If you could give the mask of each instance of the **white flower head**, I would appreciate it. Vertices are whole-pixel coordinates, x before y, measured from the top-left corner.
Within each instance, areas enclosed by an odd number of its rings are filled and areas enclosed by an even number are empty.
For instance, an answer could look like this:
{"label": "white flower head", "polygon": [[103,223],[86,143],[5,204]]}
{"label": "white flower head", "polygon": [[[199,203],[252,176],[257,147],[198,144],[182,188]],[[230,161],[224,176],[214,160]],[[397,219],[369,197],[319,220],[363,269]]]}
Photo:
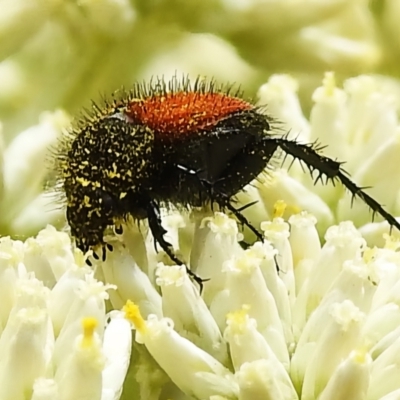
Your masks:
{"label": "white flower head", "polygon": [[128,368],[131,350],[131,328],[128,321],[113,315],[107,325],[106,307],[105,303],[108,299],[108,291],[116,288],[112,285],[96,280],[91,269],[81,263],[82,254],[78,254],[73,248],[68,235],[49,226],[34,238],[30,238],[24,243],[6,237],[0,239],[0,284],[2,288],[2,304],[0,316],[0,382],[0,398],[7,400],[24,399],[27,393],[32,394],[32,399],[59,399],[78,398],[82,395],[105,400],[115,400],[121,396],[123,382]]}
{"label": "white flower head", "polygon": [[[382,378],[382,372],[392,362],[399,342],[397,323],[400,319],[397,283],[400,276],[400,259],[397,254],[398,244],[395,239],[387,237],[387,247],[370,249],[352,223],[345,222],[328,230],[322,245],[317,233],[315,216],[304,212],[291,216],[288,223],[281,217],[286,206],[280,202],[275,208],[275,219],[262,225],[270,242],[255,244],[246,250],[231,253],[221,264],[213,264],[215,276],[222,276],[218,290],[206,296],[207,280],[201,294],[189,278],[185,266],[158,265],[155,282],[161,287],[162,315],[148,315],[146,320],[141,317],[139,307],[128,301],[124,311],[136,330],[136,342],[147,349],[151,358],[160,371],[145,379],[141,374],[136,375],[144,387],[160,390],[170,380],[178,387],[172,392],[199,398],[253,398],[259,396],[270,398],[295,399],[301,396],[331,398],[338,384],[344,397],[379,392],[381,396],[397,390],[388,377],[384,387],[374,388]],[[202,245],[215,248],[215,241],[225,241],[223,227],[228,227],[223,216],[217,212],[214,218],[209,216],[199,225],[200,231],[208,226],[215,240]],[[149,361],[137,360],[143,373]],[[221,255],[226,247],[220,247]],[[166,376],[161,379],[161,370]]]}

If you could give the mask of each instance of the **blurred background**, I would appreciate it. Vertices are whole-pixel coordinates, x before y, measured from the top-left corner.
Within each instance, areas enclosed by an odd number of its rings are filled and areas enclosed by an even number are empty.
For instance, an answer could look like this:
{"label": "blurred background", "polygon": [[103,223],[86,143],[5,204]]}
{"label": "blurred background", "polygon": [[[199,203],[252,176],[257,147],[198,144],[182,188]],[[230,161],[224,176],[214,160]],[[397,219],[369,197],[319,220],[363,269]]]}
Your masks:
{"label": "blurred background", "polygon": [[0,234],[32,234],[48,221],[55,222],[58,210],[47,210],[45,214],[39,215],[46,202],[41,194],[45,171],[45,149],[54,142],[60,131],[66,128],[82,107],[90,107],[90,102],[123,86],[129,88],[133,82],[147,80],[154,76],[182,75],[214,77],[218,81],[240,84],[247,96],[256,98],[257,90],[274,73],[287,73],[296,79],[303,112],[307,117],[311,107],[311,94],[320,83],[325,71],[334,71],[338,84],[349,77],[361,74],[380,75],[382,83],[400,98],[399,76],[400,44],[400,0],[0,0],[0,119],[2,126],[0,196]]}

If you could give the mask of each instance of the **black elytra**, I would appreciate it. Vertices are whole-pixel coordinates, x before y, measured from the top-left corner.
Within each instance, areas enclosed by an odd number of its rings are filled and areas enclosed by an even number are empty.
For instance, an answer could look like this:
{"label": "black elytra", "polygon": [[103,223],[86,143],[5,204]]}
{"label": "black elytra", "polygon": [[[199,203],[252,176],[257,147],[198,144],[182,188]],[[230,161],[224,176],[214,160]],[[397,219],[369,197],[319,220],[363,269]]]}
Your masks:
{"label": "black elytra", "polygon": [[[239,209],[235,207],[235,195],[260,174],[271,162],[278,149],[307,166],[311,174],[316,171],[316,180],[338,181],[346,187],[354,197],[358,197],[393,226],[400,230],[400,224],[376,201],[350,179],[342,167],[342,163],[319,154],[320,148],[316,143],[304,144],[282,135],[271,127],[273,121],[258,107],[243,99],[240,92],[233,93],[231,88],[200,78],[191,83],[189,79],[174,79],[168,82],[159,79],[149,84],[135,84],[130,92],[123,91],[101,106],[94,104],[91,111],[80,119],[74,128],[63,137],[56,155],[58,186],[65,194],[67,219],[77,246],[85,252],[90,249],[102,248],[102,260],[106,257],[103,235],[107,227],[114,226],[117,234],[122,233],[121,221],[131,216],[134,220],[148,219],[149,227],[156,241],[176,265],[185,264],[175,254],[170,244],[164,238],[166,231],[163,227],[160,209],[171,204],[185,208],[216,204],[223,210],[230,210],[242,224],[248,226],[261,241],[263,235],[250,224]],[[203,281],[187,268],[188,272],[201,287]]]}

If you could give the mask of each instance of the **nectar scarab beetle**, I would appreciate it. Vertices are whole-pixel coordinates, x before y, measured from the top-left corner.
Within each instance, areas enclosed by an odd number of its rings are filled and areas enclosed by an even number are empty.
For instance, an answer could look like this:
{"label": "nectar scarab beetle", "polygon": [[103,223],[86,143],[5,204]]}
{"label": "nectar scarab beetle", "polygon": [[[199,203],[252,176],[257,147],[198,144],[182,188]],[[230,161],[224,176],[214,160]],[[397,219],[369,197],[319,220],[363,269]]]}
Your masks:
{"label": "nectar scarab beetle", "polygon": [[[148,219],[149,227],[156,241],[174,262],[180,265],[185,264],[174,253],[170,244],[165,240],[160,208],[171,203],[182,207],[200,207],[215,203],[223,210],[227,210],[234,214],[239,222],[247,226],[262,240],[260,232],[251,225],[235,205],[235,195],[262,172],[270,163],[278,149],[307,166],[311,173],[317,171],[316,180],[323,179],[341,182],[354,196],[362,199],[375,213],[379,214],[393,226],[400,229],[400,223],[360,187],[353,183],[342,168],[342,163],[321,155],[317,144],[303,144],[273,130],[273,120],[264,114],[261,109],[243,98],[240,92],[233,92],[232,88],[199,78],[192,83],[186,78],[180,80],[175,78],[168,82],[160,79],[148,84],[135,84],[129,92],[124,91],[102,106],[93,105],[93,111],[79,121],[76,127],[63,137],[56,155],[59,186],[66,194],[66,216],[77,245],[82,251],[102,247],[104,257],[106,245],[103,238],[105,229],[128,217],[138,220]],[[188,270],[189,274],[201,285],[202,280]]]}

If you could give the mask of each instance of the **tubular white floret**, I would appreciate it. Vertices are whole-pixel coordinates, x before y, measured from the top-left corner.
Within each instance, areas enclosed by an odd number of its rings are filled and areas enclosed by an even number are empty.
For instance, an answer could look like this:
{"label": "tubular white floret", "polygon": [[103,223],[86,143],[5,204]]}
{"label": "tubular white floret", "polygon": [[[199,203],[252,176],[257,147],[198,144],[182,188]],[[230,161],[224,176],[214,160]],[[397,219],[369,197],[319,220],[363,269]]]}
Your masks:
{"label": "tubular white floret", "polygon": [[297,98],[298,82],[289,75],[281,74],[275,74],[270,77],[269,81],[261,86],[258,91],[259,105],[262,106],[268,105],[268,113],[281,121],[287,123],[282,128],[283,131],[288,131],[290,130],[301,133],[301,138],[308,141],[309,129],[309,124],[307,120],[303,115],[298,97]]}
{"label": "tubular white floret", "polygon": [[237,225],[235,221],[224,214],[216,212],[213,217],[206,217],[196,226],[194,235],[190,266],[193,272],[204,279],[210,279],[204,287],[203,297],[208,307],[213,300],[219,293],[225,289],[225,276],[222,272],[222,266],[225,261],[237,254],[241,254],[243,251],[238,242],[239,237]]}
{"label": "tubular white floret", "polygon": [[326,386],[319,397],[320,400],[336,400],[343,399],[362,400],[366,398],[370,380],[370,373],[372,362],[372,358],[366,351],[361,349],[352,351],[338,366],[330,378]]}
{"label": "tubular white floret", "polygon": [[102,400],[112,400],[120,398],[124,381],[128,370],[132,348],[132,335],[131,324],[124,318],[124,314],[119,311],[112,311],[109,315],[111,319],[106,328],[104,333],[103,344],[102,348],[105,362],[104,368],[102,372]]}
{"label": "tubular white floret", "polygon": [[229,294],[226,300],[226,304],[221,304],[225,311],[225,315],[229,312],[239,309],[245,304],[248,309],[249,315],[257,320],[258,328],[281,362],[285,365],[289,365],[289,357],[286,345],[284,332],[274,297],[268,289],[260,268],[262,259],[252,252],[247,249],[241,256],[228,261],[223,265],[227,275],[227,287]]}
{"label": "tubular white floret", "polygon": [[309,278],[311,271],[319,257],[321,250],[321,245],[318,233],[315,226],[317,222],[316,218],[313,215],[306,212],[301,212],[290,217],[289,221],[291,228],[291,232],[289,240],[292,251],[293,257],[294,270],[296,289],[297,295],[303,285]]}
{"label": "tubular white floret", "polygon": [[[264,183],[260,188],[260,193],[268,212],[271,216],[273,208],[278,201],[284,201],[288,206],[289,211],[299,212],[301,210],[307,210],[313,214],[319,222],[320,229],[328,228],[334,221],[334,217],[332,212],[328,205],[315,193],[315,189],[306,187],[300,180],[288,174],[287,170],[283,169],[277,169],[268,172],[268,176]],[[295,162],[292,169],[299,164],[301,174],[304,175],[304,172],[301,168],[300,163]]]}
{"label": "tubular white floret", "polygon": [[314,261],[318,259],[321,248],[321,245],[318,233],[315,226],[318,220],[313,215],[303,211],[290,217],[288,221],[290,225],[290,236],[289,240],[292,252],[294,263],[294,268],[296,268],[297,263],[305,259],[308,259]]}
{"label": "tubular white floret", "polygon": [[399,386],[397,377],[399,376],[400,370],[398,362],[398,356],[400,349],[400,341],[398,337],[380,354],[377,354],[377,357],[374,361],[372,367],[370,384],[368,396],[378,398],[397,389]]}
{"label": "tubular white floret", "polygon": [[49,295],[48,309],[53,323],[53,328],[57,337],[61,330],[70,311],[70,308],[78,294],[77,289],[79,281],[84,280],[86,275],[92,273],[91,269],[86,265],[79,267],[73,264],[60,278],[51,291]]}
{"label": "tubular white floret", "polygon": [[[285,204],[281,205],[278,201],[275,206],[279,208],[274,212],[277,216],[271,221],[264,222],[261,224],[261,228],[264,232],[265,237],[269,240],[273,246],[278,252],[277,256],[275,258],[277,266],[282,273],[280,276],[287,289],[291,303],[294,301],[295,295],[295,283],[293,265],[293,258],[292,251],[289,240],[290,233],[289,228],[289,224],[284,221],[281,217],[286,206]],[[284,207],[281,211],[280,207]]]}
{"label": "tubular white floret", "polygon": [[61,359],[56,372],[55,379],[58,385],[61,400],[67,400],[81,398],[100,399],[102,391],[102,373],[104,366],[104,359],[101,348],[101,341],[99,336],[95,331],[97,322],[95,318],[90,317],[82,319],[83,330],[83,334],[78,335],[69,349],[69,352]]}
{"label": "tubular white floret", "polygon": [[85,280],[77,280],[74,290],[75,297],[70,298],[70,307],[62,328],[57,339],[54,352],[54,364],[59,366],[68,355],[69,351],[82,329],[82,320],[88,317],[95,318],[96,322],[94,329],[96,329],[96,334],[101,336],[105,326],[105,299],[108,298],[107,290],[113,287],[113,285],[106,285],[94,279],[91,273],[84,277]]}
{"label": "tubular white floret", "polygon": [[[148,273],[150,277],[153,271],[149,271],[150,253],[150,249],[154,250],[154,243],[153,241],[152,248],[146,247],[146,242],[144,239],[144,234],[143,230],[146,231],[147,227],[137,223],[132,218],[128,218],[124,223],[122,235],[116,234],[106,241],[111,244],[118,251],[114,254],[109,253],[108,252],[106,262],[109,256],[120,256],[124,253],[128,252],[138,266],[139,265],[143,272]],[[116,259],[114,262],[118,262]],[[120,307],[114,307],[117,308],[122,308]],[[128,244],[135,244],[131,245]]]}
{"label": "tubular white floret", "polygon": [[343,84],[345,90],[348,95],[348,102],[347,111],[348,115],[347,130],[348,142],[353,143],[353,153],[349,162],[351,172],[352,166],[364,163],[376,151],[378,147],[385,143],[387,139],[394,136],[398,123],[395,98],[387,93],[381,91],[379,80],[367,75],[360,75],[360,76],[348,79]]}
{"label": "tubular white floret", "polygon": [[267,400],[297,400],[298,398],[297,394],[289,377],[284,369],[275,370],[275,363],[271,360],[260,359],[252,362],[248,362],[243,364],[240,369],[235,375],[239,385],[240,391],[239,398],[242,400],[266,399]]}
{"label": "tubular white floret", "polygon": [[113,242],[113,251],[108,254],[105,262],[101,263],[102,270],[106,281],[116,285],[117,289],[110,293],[110,298],[114,308],[122,308],[128,298],[140,305],[144,315],[155,314],[162,317],[162,308],[161,297],[153,285],[148,275],[142,270],[133,257],[129,254],[121,243]]}
{"label": "tubular white floret", "polygon": [[257,321],[248,315],[248,307],[243,307],[242,309],[228,314],[227,319],[227,326],[224,332],[224,337],[229,344],[230,352],[234,369],[238,371],[244,363],[262,359],[269,360],[276,370],[281,374],[287,373],[285,367],[289,370],[289,364],[284,365],[280,362],[269,344],[261,333],[257,330]]}
{"label": "tubular white floret", "polygon": [[6,400],[23,399],[25,393],[30,391],[36,378],[40,376],[44,376],[48,368],[52,352],[54,341],[54,337],[50,334],[49,327],[49,319],[46,310],[34,306],[29,308],[23,308],[10,315],[10,318],[1,336],[0,345],[0,355],[1,359],[0,370],[0,398]]}
{"label": "tubular white floret", "polygon": [[348,158],[345,150],[343,154],[343,146],[340,146],[344,139],[344,134],[343,130],[346,122],[346,94],[343,89],[340,89],[336,86],[334,72],[325,73],[322,85],[315,90],[311,98],[315,103],[312,109],[310,117],[311,132],[310,133],[310,142],[317,140],[325,145],[324,153],[326,156],[335,158],[339,155],[345,160]]}
{"label": "tubular white floret", "polygon": [[138,308],[132,304],[128,304],[125,308],[128,318],[134,323],[136,330],[136,341],[145,345],[147,349],[155,360],[177,386],[187,395],[199,398],[207,398],[212,395],[220,395],[228,397],[237,397],[238,389],[233,374],[214,358],[196,346],[188,340],[180,336],[173,328],[173,322],[168,318],[159,319],[154,315],[149,316],[145,322],[140,315]]}
{"label": "tubular white floret", "polygon": [[74,263],[74,257],[71,248],[71,240],[69,235],[65,232],[58,232],[53,226],[49,225],[46,228],[41,230],[35,238],[29,238],[24,242],[25,252],[24,263],[29,271],[35,272],[35,276],[39,279],[45,282],[48,287],[53,287],[62,276]]}
{"label": "tubular white floret", "polygon": [[263,243],[257,242],[248,249],[248,255],[257,257],[261,260],[260,267],[262,274],[268,289],[271,293],[275,301],[276,305],[285,333],[286,342],[293,342],[291,327],[292,321],[290,300],[288,294],[287,288],[278,273],[276,260],[275,256],[279,253],[273,247],[267,239]]}
{"label": "tubular white floret", "polygon": [[366,243],[359,233],[351,222],[344,222],[336,226],[329,228],[325,236],[326,242],[322,248],[318,259],[311,270],[309,279],[305,281],[296,299],[293,309],[293,317],[294,323],[299,329],[303,329],[304,324],[310,314],[320,303],[324,296],[328,293],[336,279],[342,270],[344,261],[353,259],[356,260],[361,258],[361,252]]}
{"label": "tubular white floret", "polygon": [[42,282],[35,278],[33,273],[29,273],[24,276],[19,278],[16,285],[16,297],[15,302],[13,308],[10,313],[10,316],[15,312],[28,307],[37,307],[41,309],[46,309],[50,291]]}
{"label": "tubular white floret", "polygon": [[198,291],[188,277],[184,266],[166,266],[160,263],[157,270],[157,284],[161,285],[163,304],[163,312],[165,317],[171,318],[174,322],[174,326],[175,330],[201,348],[209,353],[221,362],[225,364],[228,360],[227,349],[217,324]]}
{"label": "tubular white floret", "polygon": [[[350,300],[346,300],[340,303],[334,303],[327,309],[328,313],[325,318],[325,324],[323,325],[321,315],[317,326],[318,332],[323,332],[319,336],[314,338],[315,342],[309,341],[307,345],[301,336],[294,356],[292,359],[292,377],[297,372],[304,371],[302,392],[305,397],[317,397],[326,385],[329,379],[340,363],[359,342],[361,330],[365,316]],[[306,335],[310,330],[305,328],[302,335]],[[307,349],[308,354],[300,354]],[[313,323],[313,318],[310,318],[309,322]],[[298,359],[296,353],[300,355]]]}

